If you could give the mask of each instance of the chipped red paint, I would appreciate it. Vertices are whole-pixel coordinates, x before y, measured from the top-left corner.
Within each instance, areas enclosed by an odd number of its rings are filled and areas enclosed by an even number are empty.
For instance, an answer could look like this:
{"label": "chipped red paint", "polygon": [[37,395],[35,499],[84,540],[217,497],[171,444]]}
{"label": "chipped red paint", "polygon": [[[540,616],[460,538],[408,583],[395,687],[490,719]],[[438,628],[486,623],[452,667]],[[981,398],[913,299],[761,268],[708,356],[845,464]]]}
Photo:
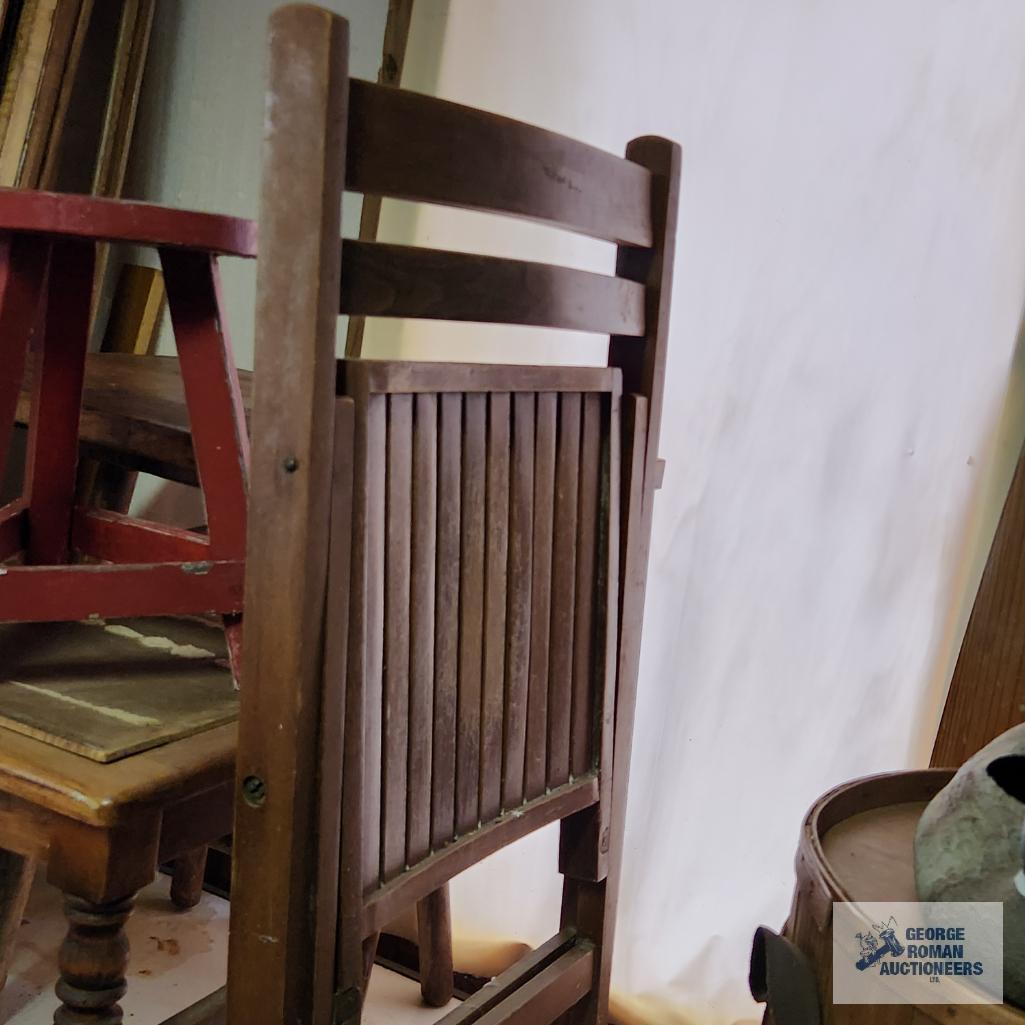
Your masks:
{"label": "chipped red paint", "polygon": [[[248,485],[249,442],[235,362],[225,326],[216,255],[256,256],[256,226],[250,221],[97,198],[0,189],[0,453],[7,456],[28,350],[37,348],[23,498],[0,509],[0,561],[18,560],[25,564],[0,567],[0,621],[39,621],[105,617],[189,614],[224,615],[230,658],[236,673],[239,664]],[[74,507],[85,352],[87,348],[97,240],[149,244],[159,250],[192,430],[198,474],[207,511],[208,536],[103,510]]]}

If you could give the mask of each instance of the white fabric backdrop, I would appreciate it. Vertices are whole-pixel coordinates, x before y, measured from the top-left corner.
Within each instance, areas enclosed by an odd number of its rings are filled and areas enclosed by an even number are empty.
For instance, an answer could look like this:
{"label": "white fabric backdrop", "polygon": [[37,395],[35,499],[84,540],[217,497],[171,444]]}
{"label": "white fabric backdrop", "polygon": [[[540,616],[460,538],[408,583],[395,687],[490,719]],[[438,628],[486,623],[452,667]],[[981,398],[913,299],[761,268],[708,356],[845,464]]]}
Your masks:
{"label": "white fabric backdrop", "polygon": [[[661,1019],[724,1023],[757,1016],[744,986],[750,934],[757,923],[781,924],[788,908],[798,824],[809,803],[829,786],[856,775],[925,761],[959,633],[1020,432],[1020,415],[1002,413],[1025,290],[1025,7],[1013,0],[559,0],[418,0],[406,84],[541,124],[620,152],[630,137],[653,132],[676,138],[684,147],[683,199],[662,452],[669,464],[656,511],[615,982],[618,991],[665,1002]],[[550,935],[558,903],[552,834],[498,856],[456,883],[456,922],[470,931],[537,939]],[[612,265],[605,246],[444,210],[414,214],[397,206],[386,211],[381,237],[539,257],[602,270]],[[386,324],[368,334],[371,353],[559,360],[551,334],[430,325],[398,330]],[[578,336],[572,354],[600,360],[601,348]]]}

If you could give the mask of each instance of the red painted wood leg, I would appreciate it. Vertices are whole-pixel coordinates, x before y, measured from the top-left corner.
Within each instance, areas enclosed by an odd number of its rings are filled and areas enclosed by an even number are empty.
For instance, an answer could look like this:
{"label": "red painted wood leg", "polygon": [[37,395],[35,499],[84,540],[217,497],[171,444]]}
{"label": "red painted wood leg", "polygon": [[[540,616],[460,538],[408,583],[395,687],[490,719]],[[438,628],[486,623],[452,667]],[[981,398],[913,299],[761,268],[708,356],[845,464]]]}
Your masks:
{"label": "red painted wood leg", "polygon": [[212,557],[222,559],[245,558],[245,550],[249,455],[249,439],[236,366],[224,322],[216,258],[205,253],[166,249],[160,251],[170,312],[189,415],[198,474],[204,496]]}
{"label": "red painted wood leg", "polygon": [[49,241],[26,235],[0,236],[0,480],[3,476],[13,436],[17,403],[25,372],[27,351],[32,334],[39,322],[49,253]]}
{"label": "red painted wood leg", "polygon": [[78,433],[92,297],[96,245],[92,241],[62,240],[52,244],[47,292],[46,316],[40,364],[36,372],[26,464],[26,494],[29,510],[28,560],[35,564],[55,565],[68,561],[72,512],[74,502],[78,453]]}

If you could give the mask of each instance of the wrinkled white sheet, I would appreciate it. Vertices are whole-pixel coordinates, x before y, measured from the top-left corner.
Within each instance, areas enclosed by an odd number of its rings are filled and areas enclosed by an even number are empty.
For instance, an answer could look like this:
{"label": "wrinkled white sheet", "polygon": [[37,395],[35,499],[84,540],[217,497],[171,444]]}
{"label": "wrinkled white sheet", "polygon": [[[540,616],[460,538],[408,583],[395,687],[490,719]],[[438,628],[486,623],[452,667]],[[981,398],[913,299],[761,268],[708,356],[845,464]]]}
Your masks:
{"label": "wrinkled white sheet", "polygon": [[[760,923],[781,925],[790,903],[793,853],[802,816],[815,796],[847,777],[926,761],[951,663],[1017,437],[1002,416],[1025,289],[1025,9],[1014,0],[772,0],[505,0],[501,2],[418,0],[405,84],[551,127],[618,152],[636,134],[665,134],[684,147],[684,179],[662,451],[668,469],[656,511],[615,978],[620,993],[650,996],[649,1020],[724,1024],[758,1014],[745,989],[751,930]],[[456,883],[456,923],[473,931],[539,940],[553,932],[559,902],[553,836],[545,834],[502,854]],[[415,215],[397,206],[385,211],[382,238],[538,257],[601,270],[612,267],[607,248],[522,225],[435,210]],[[431,324],[372,330],[369,351],[453,358],[602,359],[594,341],[545,333]]]}

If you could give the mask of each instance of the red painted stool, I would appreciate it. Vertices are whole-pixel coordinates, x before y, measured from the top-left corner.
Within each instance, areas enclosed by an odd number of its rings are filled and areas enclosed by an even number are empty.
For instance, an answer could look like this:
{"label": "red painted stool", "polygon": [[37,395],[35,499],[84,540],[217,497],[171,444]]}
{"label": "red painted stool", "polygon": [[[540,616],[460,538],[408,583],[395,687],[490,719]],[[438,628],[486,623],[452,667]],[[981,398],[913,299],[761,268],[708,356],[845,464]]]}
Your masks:
{"label": "red painted stool", "polygon": [[[81,620],[89,618],[216,613],[224,617],[230,658],[237,677],[243,586],[249,444],[237,373],[223,319],[217,256],[256,257],[255,226],[249,221],[108,199],[0,189],[0,462],[7,457],[29,350],[34,353],[34,381],[24,487],[21,498],[0,509],[0,622]],[[75,506],[75,489],[84,370],[89,331],[97,242],[123,242],[155,247],[159,253],[189,415],[199,479],[207,510],[208,534],[164,526],[119,513]]]}

